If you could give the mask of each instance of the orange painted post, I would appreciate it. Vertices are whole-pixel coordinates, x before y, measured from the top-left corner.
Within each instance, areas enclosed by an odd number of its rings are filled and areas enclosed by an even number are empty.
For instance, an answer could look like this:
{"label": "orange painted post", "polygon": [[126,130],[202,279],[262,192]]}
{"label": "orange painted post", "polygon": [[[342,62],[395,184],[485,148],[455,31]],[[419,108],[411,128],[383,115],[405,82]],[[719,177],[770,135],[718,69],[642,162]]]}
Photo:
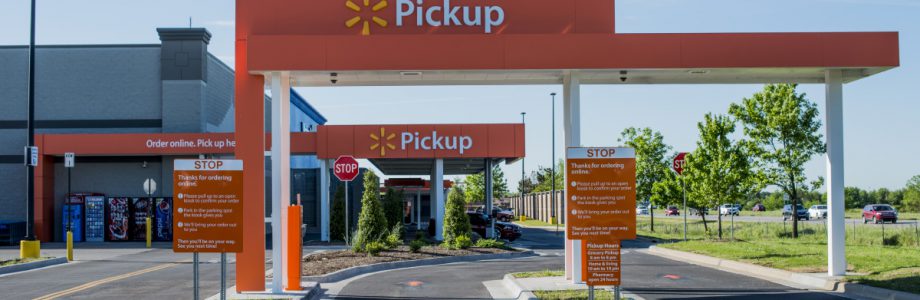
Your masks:
{"label": "orange painted post", "polygon": [[285,290],[292,291],[298,291],[302,290],[301,284],[302,270],[302,265],[301,261],[303,255],[301,223],[302,225],[302,206],[296,205],[288,206],[287,231],[287,244],[288,248],[287,252],[288,256],[286,260],[287,262],[287,271],[285,283]]}

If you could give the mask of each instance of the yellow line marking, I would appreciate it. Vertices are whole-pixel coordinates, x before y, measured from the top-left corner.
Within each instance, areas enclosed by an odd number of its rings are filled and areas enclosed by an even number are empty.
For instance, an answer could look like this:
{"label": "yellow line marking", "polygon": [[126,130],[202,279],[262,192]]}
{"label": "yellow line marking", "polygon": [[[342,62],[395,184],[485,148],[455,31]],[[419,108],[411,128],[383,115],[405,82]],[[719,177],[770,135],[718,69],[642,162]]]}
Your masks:
{"label": "yellow line marking", "polygon": [[181,263],[177,262],[178,263],[171,263],[157,266],[133,272],[125,274],[110,277],[98,280],[65,290],[57,292],[33,299],[35,300],[49,300],[83,291],[95,287],[105,284],[124,279],[143,274],[157,271],[179,265]]}

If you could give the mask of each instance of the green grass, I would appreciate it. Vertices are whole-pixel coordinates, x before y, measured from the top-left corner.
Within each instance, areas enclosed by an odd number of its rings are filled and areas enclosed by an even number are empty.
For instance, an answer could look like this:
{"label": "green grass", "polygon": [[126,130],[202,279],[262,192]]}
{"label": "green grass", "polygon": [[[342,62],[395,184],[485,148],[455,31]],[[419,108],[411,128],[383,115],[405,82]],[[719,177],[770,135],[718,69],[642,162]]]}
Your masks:
{"label": "green grass", "polygon": [[756,212],[749,210],[742,210],[740,213],[741,216],[747,216],[768,217],[782,217],[782,211],[780,210],[765,211],[761,212]]}
{"label": "green grass", "polygon": [[558,277],[566,275],[564,270],[542,270],[544,271],[529,272],[525,272],[513,273],[511,274],[517,278],[529,278],[550,277]]}
{"label": "green grass", "polygon": [[[537,227],[546,227],[555,226],[557,225],[553,224],[539,220],[528,219],[527,221],[522,221],[518,220],[514,221],[515,224],[519,224],[524,226]],[[559,224],[560,227],[564,227],[564,224]]]}
{"label": "green grass", "polygon": [[[535,291],[533,292],[538,299],[543,300],[565,300],[588,299],[588,290],[561,290],[559,291]],[[613,293],[606,290],[595,289],[595,299],[601,300],[602,299],[613,299]]]}
{"label": "green grass", "polygon": [[[683,226],[680,220],[656,220],[655,232],[651,232],[648,220],[640,218],[637,223],[639,235],[674,243],[661,243],[662,247],[740,261],[797,272],[827,272],[827,260],[826,228],[823,223],[815,224],[800,223],[800,238],[791,239],[791,224],[773,223],[735,222],[734,242],[730,240],[730,223],[723,220],[723,240],[718,240],[715,222],[709,222],[709,232],[705,231],[701,221],[691,222],[688,232],[689,241],[683,242]],[[847,226],[846,253],[849,271],[866,275],[850,276],[845,280],[881,287],[916,293],[920,293],[920,234],[915,227],[887,227],[878,226]]]}
{"label": "green grass", "polygon": [[0,260],[0,267],[2,267],[31,262],[45,260],[49,258],[45,257],[40,257],[42,258],[34,259],[20,259],[4,260]]}

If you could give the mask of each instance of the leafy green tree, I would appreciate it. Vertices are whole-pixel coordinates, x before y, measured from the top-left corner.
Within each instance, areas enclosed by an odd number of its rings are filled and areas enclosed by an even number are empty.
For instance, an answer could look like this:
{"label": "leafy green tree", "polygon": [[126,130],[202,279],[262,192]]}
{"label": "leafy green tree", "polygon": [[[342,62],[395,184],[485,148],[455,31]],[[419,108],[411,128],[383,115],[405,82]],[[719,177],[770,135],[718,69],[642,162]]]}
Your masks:
{"label": "leafy green tree", "polygon": [[903,193],[902,209],[906,211],[920,212],[920,174],[910,179],[907,184]]}
{"label": "leafy green tree", "polygon": [[471,227],[468,215],[466,213],[464,191],[459,187],[453,187],[449,192],[445,209],[445,213],[443,231],[443,235],[445,243],[450,244],[458,237],[463,236],[469,236],[471,229]]}
{"label": "leafy green tree", "polygon": [[555,169],[555,183],[553,183],[553,168],[539,167],[539,172],[536,173],[537,184],[534,190],[535,193],[548,192],[552,191],[553,187],[553,184],[555,184],[556,191],[564,191],[564,180],[565,160],[559,160]]}
{"label": "leafy green tree", "polygon": [[650,198],[652,203],[656,203],[664,206],[682,204],[684,195],[683,192],[683,187],[680,185],[682,180],[678,174],[674,172],[667,172],[662,180],[654,183],[653,186]]}
{"label": "leafy green tree", "polygon": [[664,143],[662,134],[649,128],[627,128],[621,134],[619,141],[636,150],[636,174],[637,184],[636,188],[637,198],[638,202],[650,202],[649,206],[651,218],[650,230],[654,232],[654,212],[653,208],[656,203],[651,202],[652,189],[654,183],[663,180],[669,171],[668,167],[669,165],[665,157],[672,148]]}
{"label": "leafy green tree", "polygon": [[[466,186],[465,201],[470,204],[477,203],[484,203],[485,197],[485,173],[478,173],[476,174],[469,175],[463,180]],[[493,176],[492,180],[493,188],[493,199],[498,199],[504,197],[509,193],[507,181],[501,168],[497,166],[495,166],[492,171]]]}
{"label": "leafy green tree", "polygon": [[[779,187],[788,195],[794,208],[800,202],[802,193],[809,189],[804,169],[807,162],[816,155],[825,153],[826,147],[822,136],[819,132],[821,125],[817,106],[806,98],[805,94],[796,92],[797,84],[771,84],[764,87],[763,91],[756,93],[750,98],[744,98],[741,104],[731,104],[729,113],[743,124],[745,133],[749,141],[749,150],[755,159],[754,162],[759,172],[758,177],[761,184]],[[793,237],[798,238],[798,219],[793,217]]]}
{"label": "leafy green tree", "polygon": [[[691,170],[687,173],[688,181],[694,182],[692,192],[693,198],[702,200],[706,202],[706,207],[717,207],[723,204],[733,204],[753,193],[756,187],[751,168],[751,160],[744,147],[741,143],[733,142],[730,137],[735,132],[735,121],[727,116],[706,114],[704,121],[698,124],[700,139],[697,143],[697,148],[690,157],[687,162]],[[721,212],[718,216],[718,231],[719,239],[722,239],[722,217]]]}
{"label": "leafy green tree", "polygon": [[334,195],[333,199],[330,223],[330,239],[337,241],[345,241],[346,236],[345,223],[345,192],[344,185],[339,185]]}
{"label": "leafy green tree", "polygon": [[364,178],[364,193],[362,197],[362,208],[359,216],[358,225],[358,232],[362,235],[360,240],[366,243],[377,241],[383,241],[390,228],[388,226],[380,199],[380,183],[379,178],[373,171],[366,171]]}
{"label": "leafy green tree", "polygon": [[388,189],[384,197],[384,214],[387,221],[387,228],[392,228],[403,223],[404,219],[404,210],[403,201],[404,195],[402,191],[397,191],[393,189]]}

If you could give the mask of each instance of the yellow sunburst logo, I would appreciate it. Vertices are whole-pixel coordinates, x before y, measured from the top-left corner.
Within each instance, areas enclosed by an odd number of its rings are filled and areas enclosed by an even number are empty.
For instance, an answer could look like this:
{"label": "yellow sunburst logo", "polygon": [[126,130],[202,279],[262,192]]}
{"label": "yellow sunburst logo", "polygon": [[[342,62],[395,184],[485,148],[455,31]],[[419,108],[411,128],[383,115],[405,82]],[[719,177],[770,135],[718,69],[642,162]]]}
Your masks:
{"label": "yellow sunburst logo", "polygon": [[370,134],[370,138],[377,142],[370,147],[371,150],[380,150],[380,156],[386,156],[387,147],[390,150],[396,150],[396,146],[390,143],[389,141],[397,137],[394,133],[386,134],[385,128],[380,128],[380,132],[379,137],[377,134],[373,133]]}
{"label": "yellow sunburst logo", "polygon": [[[388,21],[380,17],[374,16],[369,19],[366,19],[359,15],[350,19],[345,22],[346,27],[352,28],[361,23],[363,26],[361,33],[366,36],[371,34],[370,27],[370,22],[375,23],[382,28],[386,28],[388,25]],[[357,13],[361,13],[364,9],[368,8],[373,12],[378,12],[388,7],[388,2],[385,0],[380,1],[371,7],[371,0],[363,0],[363,7],[350,0],[347,0],[345,4],[347,8],[352,10]]]}

